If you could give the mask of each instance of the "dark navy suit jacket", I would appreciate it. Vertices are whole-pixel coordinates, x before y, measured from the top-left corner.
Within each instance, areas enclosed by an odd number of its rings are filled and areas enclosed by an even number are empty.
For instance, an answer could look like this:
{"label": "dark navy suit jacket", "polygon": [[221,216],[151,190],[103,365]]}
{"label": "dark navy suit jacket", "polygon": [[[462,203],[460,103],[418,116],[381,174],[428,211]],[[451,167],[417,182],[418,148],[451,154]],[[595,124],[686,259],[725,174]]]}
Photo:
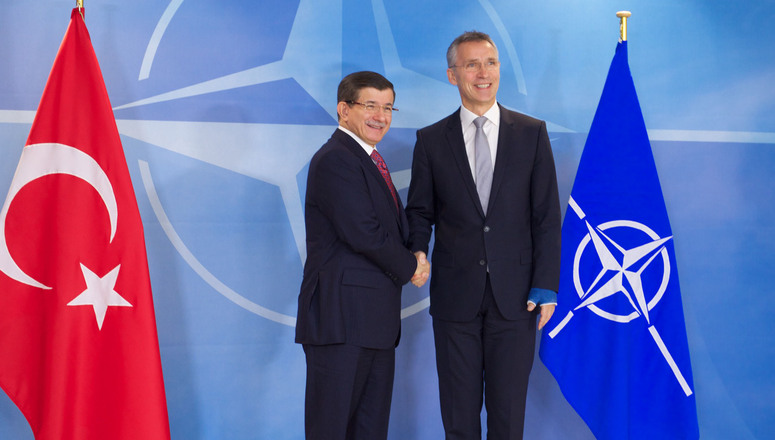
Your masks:
{"label": "dark navy suit jacket", "polygon": [[305,209],[307,256],[298,302],[296,343],[319,345],[345,343],[361,347],[382,349],[396,347],[400,334],[401,287],[410,280],[416,269],[416,257],[407,249],[408,227],[407,219],[400,199],[397,208],[388,187],[376,166],[360,145],[349,134],[337,129],[311,160],[308,174]]}
{"label": "dark navy suit jacket", "polygon": [[557,291],[559,282],[561,217],[554,161],[544,121],[501,108],[498,145],[488,212],[485,217],[478,196],[465,149],[459,110],[446,118],[417,132],[407,210],[411,233],[409,243],[413,251],[420,250],[427,253],[433,225],[435,234],[430,291],[431,299],[430,314],[436,318],[451,321],[468,321],[474,318],[482,303],[488,268],[494,297],[501,313],[508,319],[527,319],[532,315],[525,309],[529,290],[534,287]]}

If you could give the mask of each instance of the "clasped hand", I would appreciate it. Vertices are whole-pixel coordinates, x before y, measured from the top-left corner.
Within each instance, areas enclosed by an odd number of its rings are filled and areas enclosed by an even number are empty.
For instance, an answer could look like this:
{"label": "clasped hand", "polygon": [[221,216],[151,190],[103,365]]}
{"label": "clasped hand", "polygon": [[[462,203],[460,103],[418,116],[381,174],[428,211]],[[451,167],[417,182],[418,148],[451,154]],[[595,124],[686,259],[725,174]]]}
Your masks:
{"label": "clasped hand", "polygon": [[430,275],[430,264],[425,253],[421,251],[418,251],[414,253],[417,259],[417,268],[414,275],[411,279],[412,284],[418,287],[422,287],[427,281]]}

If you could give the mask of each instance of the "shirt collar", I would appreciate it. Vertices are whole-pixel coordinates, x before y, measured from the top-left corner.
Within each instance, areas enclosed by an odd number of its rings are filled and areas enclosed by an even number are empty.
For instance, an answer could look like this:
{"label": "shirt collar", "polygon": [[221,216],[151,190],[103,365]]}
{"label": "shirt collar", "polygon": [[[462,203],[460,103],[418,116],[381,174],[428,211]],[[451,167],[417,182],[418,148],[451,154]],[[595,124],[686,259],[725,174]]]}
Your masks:
{"label": "shirt collar", "polygon": [[338,128],[350,136],[363,148],[367,155],[371,156],[371,153],[376,150],[376,146],[372,147],[372,146],[368,144],[355,134],[349,130],[340,125],[339,124]]}
{"label": "shirt collar", "polygon": [[[461,120],[461,124],[464,130],[473,123],[473,121],[479,116],[462,106],[460,107],[460,116]],[[500,109],[496,102],[492,107],[483,114],[487,119],[489,121],[499,127],[500,117]]]}

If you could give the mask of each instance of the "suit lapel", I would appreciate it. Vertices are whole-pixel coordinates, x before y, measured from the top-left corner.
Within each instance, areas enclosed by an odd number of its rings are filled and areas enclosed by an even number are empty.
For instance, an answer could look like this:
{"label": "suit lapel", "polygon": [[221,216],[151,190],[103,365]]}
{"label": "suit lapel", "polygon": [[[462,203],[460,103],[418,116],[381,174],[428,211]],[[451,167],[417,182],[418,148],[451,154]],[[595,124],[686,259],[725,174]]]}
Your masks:
{"label": "suit lapel", "polygon": [[494,206],[494,202],[501,184],[507,172],[515,150],[514,141],[516,137],[515,128],[515,121],[511,117],[511,113],[498,104],[500,107],[500,121],[497,152],[495,165],[493,173],[493,180],[490,194],[489,207]]}
{"label": "suit lapel", "polygon": [[461,122],[460,119],[460,109],[454,113],[448,117],[447,130],[447,142],[450,147],[451,153],[458,170],[461,176],[461,180],[464,184],[473,202],[482,216],[485,216],[481,205],[466,151]]}
{"label": "suit lapel", "polygon": [[[358,143],[349,135],[341,130],[337,129],[334,136],[344,145],[357,157],[359,158],[364,169],[376,180],[391,204],[395,207],[395,204],[390,190],[382,175],[376,165],[371,158]],[[397,222],[401,214],[394,209],[391,212],[395,212]],[[403,210],[403,208],[399,204],[399,210]],[[399,226],[401,226],[401,222],[399,221]],[[395,194],[398,194],[397,189]]]}

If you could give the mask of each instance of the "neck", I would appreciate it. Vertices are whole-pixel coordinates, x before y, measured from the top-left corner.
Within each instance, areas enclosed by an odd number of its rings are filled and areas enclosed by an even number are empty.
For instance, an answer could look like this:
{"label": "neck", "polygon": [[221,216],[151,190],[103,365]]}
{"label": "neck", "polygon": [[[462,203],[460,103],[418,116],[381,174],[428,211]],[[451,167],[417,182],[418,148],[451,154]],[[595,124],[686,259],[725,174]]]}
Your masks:
{"label": "neck", "polygon": [[478,116],[483,116],[486,112],[490,110],[495,103],[496,102],[491,103],[483,104],[478,105],[469,103],[464,103],[462,104],[465,108]]}

